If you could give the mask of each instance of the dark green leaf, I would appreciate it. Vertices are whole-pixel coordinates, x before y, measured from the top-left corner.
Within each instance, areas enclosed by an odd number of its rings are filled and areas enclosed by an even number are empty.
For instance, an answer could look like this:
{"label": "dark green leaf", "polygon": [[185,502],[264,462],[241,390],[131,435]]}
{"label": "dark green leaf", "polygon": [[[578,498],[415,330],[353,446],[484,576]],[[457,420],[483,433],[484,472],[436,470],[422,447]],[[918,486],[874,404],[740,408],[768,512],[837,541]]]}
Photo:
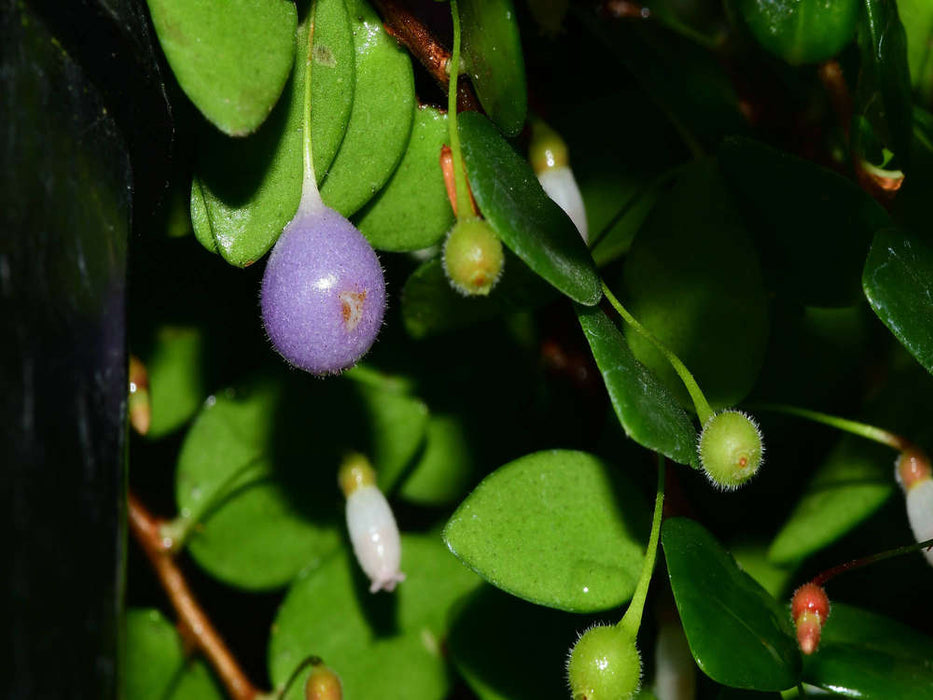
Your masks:
{"label": "dark green leaf", "polygon": [[[407,535],[402,537],[401,567],[407,578],[393,594],[371,594],[357,563],[342,550],[318,567],[303,573],[292,585],[276,616],[269,645],[269,670],[274,684],[279,688],[303,659],[312,654],[319,656],[340,675],[345,697],[357,700],[441,700],[446,697],[450,682],[442,650],[447,627],[446,621],[452,603],[478,585],[479,580],[450,556],[436,536]],[[295,700],[303,697],[303,682],[297,682],[286,697]]]}
{"label": "dark green leaf", "polygon": [[648,449],[655,450],[680,463],[696,465],[696,431],[691,420],[663,384],[643,365],[636,360],[623,336],[603,311],[597,307],[589,308],[576,305],[577,315],[601,373],[617,416],[627,435]]}
{"label": "dark green leaf", "polygon": [[839,603],[834,603],[829,617],[823,628],[821,644],[817,652],[806,659],[803,680],[807,683],[848,697],[877,698],[909,698],[913,700],[928,700],[933,697],[933,640],[903,624],[882,616]]}
{"label": "dark green leaf", "polygon": [[799,681],[801,661],[788,611],[737,565],[728,552],[700,524],[685,518],[666,520],[662,529],[662,541],[672,589],[692,654],[702,671],[715,681],[733,687],[758,690],[785,690]]}
{"label": "dark green leaf", "polygon": [[542,190],[529,164],[511,148],[488,119],[476,113],[467,112],[460,115],[459,126],[468,175],[479,209],[505,244],[535,272],[572,299],[587,306],[596,304],[602,295],[599,275],[583,241],[570,219]]}
{"label": "dark green leaf", "polygon": [[862,11],[859,24],[858,36],[861,53],[861,64],[856,96],[856,112],[852,131],[855,154],[873,166],[887,170],[896,169],[887,162],[892,153],[898,167],[903,170],[909,162],[912,133],[912,106],[910,72],[908,62],[906,33],[898,15],[896,0],[862,0]]}
{"label": "dark green leaf", "polygon": [[933,373],[933,250],[926,241],[896,229],[880,231],[875,237],[864,268],[863,287],[868,301],[880,319],[927,371]]}
{"label": "dark green leaf", "polygon": [[387,34],[380,19],[365,0],[348,0],[355,52],[356,80],[349,122],[339,150],[326,174],[318,172],[318,177],[324,175],[321,194],[326,204],[348,217],[356,212],[378,192],[390,178],[404,153],[410,137],[415,110],[414,82],[410,59],[395,39]]}
{"label": "dark green leaf", "polygon": [[[191,217],[195,235],[206,248],[219,253],[232,265],[247,266],[259,259],[273,244],[295,213],[301,193],[302,175],[304,88],[306,61],[297,59],[294,72],[282,98],[268,121],[258,133],[248,139],[234,142],[212,132],[202,133],[198,163],[191,194]],[[346,6],[342,0],[317,0],[311,83],[313,161],[318,181],[322,180],[339,147],[350,117],[355,74],[353,40]],[[296,55],[303,59],[307,54],[307,18],[298,32],[293,44]]]}
{"label": "dark green leaf", "polygon": [[232,0],[224,5],[221,12],[212,0],[147,0],[158,37],[170,65],[181,87],[207,119],[229,136],[243,136],[256,130],[267,117],[281,94],[293,64],[293,43],[297,21],[294,3],[283,0]]}
{"label": "dark green leaf", "polygon": [[423,453],[399,489],[399,495],[409,502],[426,505],[449,505],[460,499],[473,482],[477,466],[474,460],[472,446],[463,421],[458,415],[432,413],[427,428],[426,442]]}
{"label": "dark green leaf", "polygon": [[929,105],[933,92],[933,51],[930,44],[933,39],[933,5],[926,0],[898,0],[897,5],[907,37],[908,62],[912,83],[921,104]]}
{"label": "dark green leaf", "polygon": [[459,5],[461,15],[463,36],[462,43],[463,61],[484,110],[506,136],[516,136],[521,130],[526,119],[527,103],[523,54],[520,40],[516,13],[511,0],[462,0]]}
{"label": "dark green leaf", "polygon": [[890,223],[888,215],[873,199],[853,183],[832,172],[754,141],[731,138],[724,144],[719,157],[722,170],[742,205],[749,230],[753,232],[767,267],[765,271],[769,286],[792,300],[815,306],[847,306],[860,299],[859,282],[864,259],[873,233]]}
{"label": "dark green leaf", "polygon": [[820,466],[794,510],[772,543],[768,555],[777,564],[793,564],[837,540],[870,516],[891,496],[895,489],[892,473],[892,454],[889,448],[867,442],[863,439],[850,436],[844,438]]}
{"label": "dark green leaf", "polygon": [[507,464],[488,476],[459,507],[445,526],[444,539],[452,552],[493,585],[531,602],[573,612],[600,611],[619,605],[631,597],[641,568],[649,516],[639,492],[620,471],[583,452],[554,450],[531,454]]}
{"label": "dark green leaf", "polygon": [[[714,409],[738,404],[752,388],[764,357],[769,325],[764,288],[756,251],[714,163],[702,162],[685,171],[671,192],[661,199],[628,253],[623,270],[624,299],[631,313],[655,336],[682,359],[698,381]],[[665,357],[647,340],[628,326],[623,330],[635,357],[651,369],[685,406],[693,406],[681,381]]]}
{"label": "dark green leaf", "polygon": [[201,330],[192,327],[163,326],[158,331],[151,351],[142,357],[148,371],[151,420],[147,437],[158,438],[170,433],[179,428],[197,412],[207,395],[204,373],[204,340]]}
{"label": "dark green leaf", "polygon": [[361,211],[356,220],[359,229],[376,249],[391,251],[410,251],[429,247],[439,242],[453,225],[455,219],[447,195],[439,160],[442,146],[448,141],[448,121],[446,115],[431,107],[417,107],[415,113],[414,123],[408,146],[400,164],[383,190]]}

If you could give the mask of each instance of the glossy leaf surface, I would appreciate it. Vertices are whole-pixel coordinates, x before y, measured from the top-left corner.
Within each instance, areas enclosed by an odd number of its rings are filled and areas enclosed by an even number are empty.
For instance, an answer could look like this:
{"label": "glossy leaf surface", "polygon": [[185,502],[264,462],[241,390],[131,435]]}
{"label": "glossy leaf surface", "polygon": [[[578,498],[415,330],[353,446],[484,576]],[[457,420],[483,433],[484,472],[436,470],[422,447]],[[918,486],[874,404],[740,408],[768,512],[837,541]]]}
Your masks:
{"label": "glossy leaf surface", "polygon": [[[757,253],[715,164],[705,161],[686,170],[671,191],[660,200],[626,257],[622,275],[623,301],[633,316],[683,361],[699,382],[714,409],[737,404],[752,388],[764,357],[769,325],[764,288]],[[626,326],[623,332],[635,356],[654,372],[685,406],[692,406],[683,384],[666,358],[633,328]]]}
{"label": "glossy leaf surface", "polygon": [[719,155],[722,171],[738,198],[749,230],[753,232],[763,260],[768,286],[789,299],[813,306],[848,306],[861,298],[859,283],[862,267],[872,237],[877,230],[889,224],[889,216],[873,199],[852,182],[816,165],[754,141],[743,139],[732,139],[725,142]]}
{"label": "glossy leaf surface", "polygon": [[[450,681],[442,651],[450,605],[479,584],[479,579],[450,556],[437,536],[405,535],[402,539],[401,567],[407,577],[392,594],[371,594],[356,561],[344,549],[319,566],[302,574],[292,585],[276,616],[269,645],[269,674],[276,686],[283,684],[298,664],[310,653],[318,655],[340,674],[345,697],[361,700],[441,700],[446,697]],[[293,700],[303,697],[303,681],[295,684],[286,697]]]}
{"label": "glossy leaf surface", "polygon": [[573,612],[601,611],[622,604],[632,595],[642,562],[649,516],[640,494],[622,473],[584,452],[554,450],[531,454],[505,465],[486,478],[459,507],[445,526],[444,538],[450,550],[466,564],[498,588],[535,603]]}
{"label": "glossy leaf surface", "polygon": [[881,698],[910,698],[914,700],[929,700],[933,694],[933,640],[901,623],[883,616],[840,603],[832,605],[830,616],[823,629],[820,647],[816,653],[806,659],[803,678],[806,683],[850,697]]}
{"label": "glossy leaf surface", "polygon": [[864,268],[863,283],[865,295],[878,317],[927,371],[933,373],[933,249],[926,241],[896,229],[888,229],[878,233],[874,239]]}
{"label": "glossy leaf surface", "polygon": [[[247,139],[232,141],[212,132],[203,133],[191,197],[191,217],[195,235],[207,249],[220,253],[231,265],[246,266],[258,260],[275,242],[296,211],[301,192],[302,172],[304,85],[306,66],[308,22],[306,18],[293,41],[293,49],[298,57],[293,74],[280,101],[267,122],[256,134]],[[312,55],[311,116],[312,153],[317,179],[322,180],[340,145],[349,119],[354,90],[355,62],[352,33],[346,6],[342,0],[316,0],[316,25]]]}
{"label": "glossy leaf surface", "polygon": [[662,528],[662,542],[672,589],[692,654],[701,670],[717,682],[733,687],[758,690],[783,690],[798,683],[801,661],[788,611],[737,565],[731,556],[700,523],[684,518],[666,520]]}
{"label": "glossy leaf surface", "polygon": [[586,247],[570,219],[542,190],[529,164],[511,148],[488,119],[478,114],[467,112],[459,117],[459,126],[467,172],[479,209],[506,245],[540,276],[576,302],[586,305],[596,305],[602,295],[598,273]]}
{"label": "glossy leaf surface", "polygon": [[383,187],[394,171],[406,149],[411,133],[415,107],[414,82],[410,59],[395,39],[387,34],[381,20],[365,0],[347,0],[355,52],[355,86],[349,122],[338,152],[326,174],[318,173],[319,178],[324,174],[321,194],[326,204],[346,216],[354,214]]}
{"label": "glossy leaf surface", "polygon": [[459,3],[462,25],[462,59],[484,110],[506,136],[515,136],[521,131],[527,112],[527,101],[524,62],[515,9],[511,0],[463,0]]}
{"label": "glossy leaf surface", "polygon": [[206,118],[222,131],[230,136],[243,136],[256,130],[267,117],[281,94],[292,67],[294,38],[297,21],[294,4],[285,0],[233,0],[225,4],[222,12],[211,0],[147,0],[158,37],[170,65],[181,87]]}
{"label": "glossy leaf surface", "polygon": [[622,334],[602,309],[596,307],[588,308],[577,305],[576,309],[578,317],[604,381],[617,416],[627,435],[648,449],[655,450],[676,461],[685,464],[696,464],[696,431],[691,420],[668,389],[643,365],[635,358]]}
{"label": "glossy leaf surface", "polygon": [[190,430],[182,448],[176,479],[176,498],[187,527],[199,524],[189,540],[192,554],[212,575],[243,588],[268,589],[287,583],[300,569],[321,559],[338,545],[343,502],[336,483],[337,468],[344,453],[355,449],[371,457],[382,489],[389,489],[420,448],[427,422],[427,410],[420,401],[400,394],[350,382],[304,384],[291,380],[293,395],[273,384],[222,396],[209,403]]}
{"label": "glossy leaf surface", "polygon": [[779,564],[795,563],[837,540],[870,516],[891,496],[895,489],[892,473],[892,451],[888,448],[869,443],[859,437],[846,436],[821,465],[788,519],[776,536],[769,549],[769,559]]}
{"label": "glossy leaf surface", "polygon": [[359,229],[376,249],[390,251],[413,251],[431,246],[440,242],[453,225],[454,217],[447,195],[439,160],[441,148],[448,140],[448,121],[446,115],[431,107],[416,107],[411,136],[406,150],[398,167],[385,187],[357,216],[356,221]]}

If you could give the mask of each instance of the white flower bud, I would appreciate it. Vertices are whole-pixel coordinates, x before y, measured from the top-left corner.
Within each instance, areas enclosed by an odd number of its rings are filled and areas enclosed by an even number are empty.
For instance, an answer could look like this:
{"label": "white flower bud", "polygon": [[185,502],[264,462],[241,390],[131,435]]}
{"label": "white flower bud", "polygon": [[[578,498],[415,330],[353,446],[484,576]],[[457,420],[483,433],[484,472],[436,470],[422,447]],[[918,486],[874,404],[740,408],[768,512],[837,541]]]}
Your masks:
{"label": "white flower bud", "polygon": [[588,229],[585,206],[579,187],[569,166],[559,166],[538,174],[538,180],[547,195],[570,217],[584,241],[588,243]]}
{"label": "white flower bud", "polygon": [[[933,539],[933,479],[928,478],[913,485],[906,493],[906,499],[908,519],[915,538],[918,542]],[[933,548],[922,550],[929,564],[933,565]]]}

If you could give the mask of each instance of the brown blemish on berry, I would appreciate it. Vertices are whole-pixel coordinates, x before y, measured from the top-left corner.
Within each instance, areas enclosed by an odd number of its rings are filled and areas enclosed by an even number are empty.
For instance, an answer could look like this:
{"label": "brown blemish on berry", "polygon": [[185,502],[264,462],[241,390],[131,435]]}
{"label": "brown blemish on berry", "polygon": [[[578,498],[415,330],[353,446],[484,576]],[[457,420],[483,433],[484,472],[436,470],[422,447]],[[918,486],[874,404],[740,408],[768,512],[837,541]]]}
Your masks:
{"label": "brown blemish on berry", "polygon": [[357,292],[343,292],[338,295],[341,302],[341,313],[347,331],[353,331],[362,319],[364,303],[367,297],[367,290]]}
{"label": "brown blemish on berry", "polygon": [[748,464],[748,460],[747,456],[744,456],[744,455],[739,458],[738,462],[738,466],[741,468],[745,468]]}

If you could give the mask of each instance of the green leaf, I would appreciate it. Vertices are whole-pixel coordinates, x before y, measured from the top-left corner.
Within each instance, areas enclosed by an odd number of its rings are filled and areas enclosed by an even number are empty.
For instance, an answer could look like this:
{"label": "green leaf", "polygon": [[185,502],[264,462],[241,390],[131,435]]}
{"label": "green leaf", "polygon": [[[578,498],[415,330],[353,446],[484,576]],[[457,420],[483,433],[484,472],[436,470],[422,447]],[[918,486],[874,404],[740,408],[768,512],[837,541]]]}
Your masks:
{"label": "green leaf", "polygon": [[455,219],[447,195],[439,159],[441,149],[448,139],[448,123],[446,115],[431,107],[416,107],[411,137],[401,162],[384,189],[359,213],[356,222],[360,230],[376,249],[390,251],[410,251],[425,248],[438,243],[453,225]]}
{"label": "green leaf", "polygon": [[[242,267],[257,261],[274,244],[284,227],[294,215],[301,195],[302,177],[304,86],[306,67],[308,21],[306,17],[292,44],[298,58],[293,75],[280,102],[262,129],[247,140],[232,141],[212,132],[201,133],[198,159],[191,195],[191,217],[195,235],[207,249],[219,253],[230,263]],[[354,92],[355,60],[350,22],[344,0],[317,0],[312,67],[311,124],[314,168],[319,183],[337,152],[348,123]]]}
{"label": "green leaf", "polygon": [[479,209],[506,245],[540,276],[576,302],[586,305],[594,305],[602,298],[599,275],[583,241],[570,219],[542,190],[529,164],[511,148],[488,119],[476,113],[466,112],[459,116],[459,128],[468,175]]}
{"label": "green leaf", "polygon": [[890,220],[883,208],[855,184],[832,172],[809,162],[747,139],[728,139],[720,150],[719,159],[723,173],[738,196],[749,230],[754,232],[765,263],[768,286],[789,299],[813,306],[848,306],[860,299],[859,281],[864,260],[872,235],[880,228],[890,224]]}
{"label": "green leaf", "polygon": [[554,296],[553,289],[532,272],[520,259],[507,251],[504,270],[499,282],[489,295],[484,297],[465,297],[451,287],[438,257],[424,263],[410,275],[402,291],[402,316],[407,332],[414,338],[418,339],[467,327],[511,312],[530,309],[539,306]]}
{"label": "green leaf", "polygon": [[207,395],[204,372],[204,338],[200,329],[194,327],[164,326],[157,330],[152,349],[143,355],[148,375],[151,412],[151,421],[147,437],[159,438],[173,432],[193,417],[200,407]]}
{"label": "green leaf", "polygon": [[451,660],[472,690],[482,700],[567,700],[566,659],[569,648],[578,635],[592,622],[589,618],[572,615],[530,604],[505,594],[490,586],[483,586],[459,604],[451,625],[448,643]]}
{"label": "green leaf", "polygon": [[[756,252],[715,164],[707,160],[686,169],[671,192],[662,198],[626,257],[622,278],[626,304],[631,314],[682,360],[696,378],[714,409],[731,406],[741,401],[752,388],[764,358],[769,326],[764,286]],[[685,406],[693,406],[682,382],[664,356],[646,339],[627,325],[623,332],[636,358],[654,372]]]}
{"label": "green leaf", "polygon": [[[275,686],[280,687],[304,658],[312,654],[319,656],[340,675],[345,697],[361,700],[442,700],[447,694],[450,683],[442,649],[447,628],[446,622],[451,604],[478,585],[479,580],[448,554],[437,536],[403,535],[401,567],[407,577],[394,594],[369,594],[368,584],[354,559],[342,550],[315,569],[304,572],[292,585],[275,618],[269,645],[269,672]],[[296,700],[303,697],[303,676],[285,697]]]}
{"label": "green leaf", "polygon": [[609,609],[630,600],[642,563],[649,519],[642,496],[624,473],[583,452],[554,450],[534,453],[507,464],[488,476],[457,509],[445,527],[444,538],[451,551],[471,568],[495,586],[531,602],[573,612],[589,612]]}
{"label": "green leaf", "polygon": [[444,506],[458,501],[473,482],[477,467],[472,453],[473,449],[462,418],[456,415],[432,413],[427,428],[427,438],[423,453],[399,489],[399,495],[407,501],[421,505]]}
{"label": "green leaf", "polygon": [[356,81],[350,118],[340,149],[323,179],[321,194],[325,203],[347,217],[355,213],[383,187],[395,170],[407,146],[411,134],[415,107],[414,80],[410,59],[395,39],[387,34],[381,20],[364,0],[347,0],[354,40]]}
{"label": "green leaf", "polygon": [[219,699],[223,696],[216,682],[202,660],[187,662],[181,638],[175,627],[156,609],[131,609],[126,612],[125,669],[124,696],[136,700],[181,700],[201,698],[205,700]]}
{"label": "green leaf", "polygon": [[701,670],[715,681],[733,687],[765,691],[786,689],[796,684],[800,675],[801,661],[788,612],[746,573],[741,570],[727,551],[700,524],[685,518],[666,520],[662,528],[662,541],[671,585],[691,651]]}
{"label": "green leaf", "polygon": [[793,564],[837,540],[873,514],[894,492],[895,486],[891,476],[892,454],[889,448],[869,443],[860,438],[848,436],[843,438],[819,468],[785,524],[772,542],[768,555],[770,560],[779,564]]}
{"label": "green leaf", "polygon": [[909,161],[912,136],[912,108],[911,85],[907,49],[907,35],[899,18],[896,0],[862,0],[862,12],[859,19],[858,40],[861,53],[861,62],[856,97],[855,117],[852,131],[855,153],[875,166],[890,169],[884,150],[892,152],[899,167],[903,169]]}
{"label": "green leaf", "polygon": [[[650,215],[661,196],[661,185],[656,182],[644,184],[632,181],[621,174],[605,176],[597,180],[581,181],[580,185],[592,231],[598,233],[604,229],[608,229],[592,246],[591,253],[597,265],[603,267],[628,252],[638,232]],[[607,201],[611,201],[612,211],[608,217],[604,215],[598,221],[592,213],[594,203],[597,208],[596,215],[605,210]]]}
{"label": "green leaf", "polygon": [[865,266],[862,281],[865,294],[873,310],[893,334],[927,371],[933,373],[933,251],[926,241],[896,229],[880,231],[874,238]]}
{"label": "green leaf", "polygon": [[907,47],[908,63],[913,87],[917,94],[919,103],[929,105],[931,96],[933,96],[933,53],[930,42],[933,37],[933,5],[926,0],[898,0],[897,5],[907,37]]}
{"label": "green leaf", "polygon": [[777,565],[768,558],[768,548],[766,543],[752,542],[741,542],[730,547],[730,551],[740,568],[746,572],[770,594],[776,598],[784,594],[794,572],[793,568],[784,568]]}
{"label": "green leaf", "polygon": [[484,110],[506,136],[516,136],[524,126],[527,110],[527,101],[523,55],[518,27],[517,16],[511,0],[462,0],[459,4],[463,31],[462,59]]}
{"label": "green leaf", "polygon": [[294,38],[297,21],[295,6],[286,0],[231,0],[223,5],[222,12],[212,0],[147,0],[156,32],[167,59],[182,89],[207,119],[223,132],[232,136],[243,136],[256,130],[267,117],[281,94],[292,67]]}
{"label": "green leaf", "polygon": [[823,628],[820,646],[817,652],[806,659],[803,678],[806,683],[849,697],[878,698],[909,698],[913,700],[929,700],[933,695],[933,640],[905,625],[885,617],[840,603],[834,603],[829,617]]}
{"label": "green leaf", "polygon": [[354,449],[371,457],[381,488],[388,491],[420,449],[428,418],[426,406],[415,398],[342,379],[324,383],[298,379],[289,374],[284,384],[267,382],[218,397],[209,402],[188,433],[181,450],[176,478],[176,496],[182,520],[175,526],[191,534],[190,551],[199,564],[215,576],[238,587],[260,590],[285,585],[298,571],[330,553],[338,545],[343,502],[336,485],[336,473],[343,454]]}
{"label": "green leaf", "polygon": [[696,466],[697,458],[696,446],[697,434],[692,422],[671,393],[646,367],[636,360],[622,335],[605,313],[598,307],[589,308],[576,305],[577,315],[602,376],[617,416],[627,435],[646,448],[657,451],[678,462]]}

